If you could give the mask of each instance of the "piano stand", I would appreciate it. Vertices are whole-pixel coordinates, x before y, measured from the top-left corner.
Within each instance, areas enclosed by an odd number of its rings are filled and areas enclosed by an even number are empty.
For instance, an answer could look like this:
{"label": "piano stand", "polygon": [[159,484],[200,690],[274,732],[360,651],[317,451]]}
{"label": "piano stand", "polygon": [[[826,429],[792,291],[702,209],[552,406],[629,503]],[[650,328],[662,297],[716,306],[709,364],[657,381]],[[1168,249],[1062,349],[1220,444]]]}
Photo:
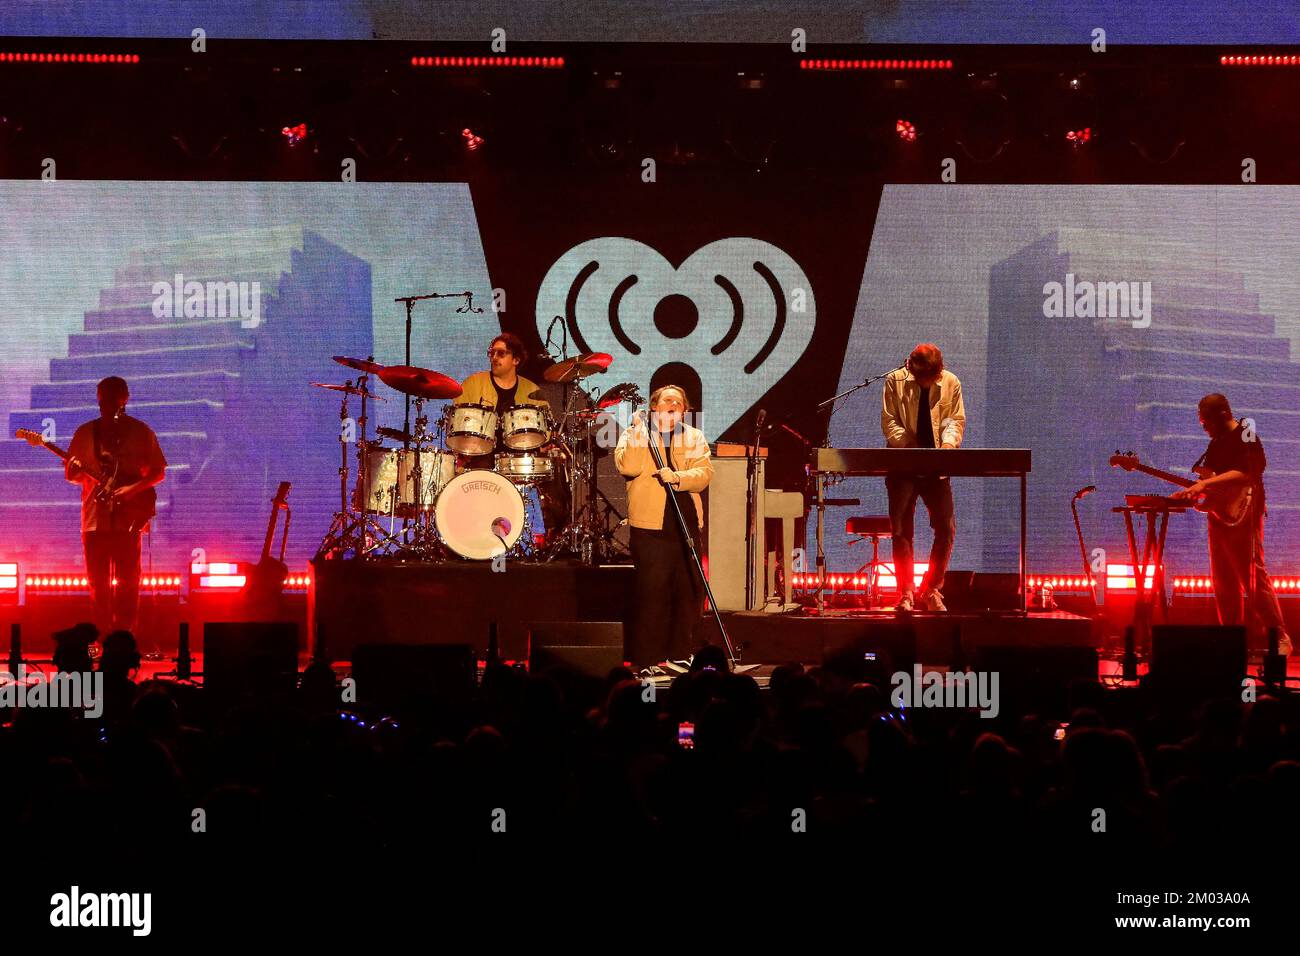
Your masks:
{"label": "piano stand", "polygon": [[[1138,651],[1140,646],[1144,654],[1149,653],[1152,623],[1157,609],[1163,619],[1167,616],[1167,598],[1163,562],[1169,514],[1186,512],[1188,506],[1179,506],[1172,502],[1163,501],[1159,503],[1132,504],[1113,508],[1112,512],[1123,514],[1134,576],[1135,596],[1132,640],[1126,639],[1122,675],[1124,680],[1136,680]],[[1135,514],[1146,518],[1146,526],[1141,561],[1139,559],[1133,518]],[[1146,584],[1148,570],[1152,570],[1152,587],[1148,591]]]}
{"label": "piano stand", "polygon": [[1027,499],[1027,476],[1031,468],[1031,452],[1027,449],[938,449],[896,448],[858,449],[814,448],[811,454],[810,472],[815,476],[817,522],[816,527],[817,561],[817,614],[823,614],[826,576],[824,540],[824,512],[826,507],[840,503],[824,496],[828,476],[883,477],[894,473],[956,477],[1015,477],[1019,482],[1020,535],[1019,540],[1019,615],[1028,614]]}

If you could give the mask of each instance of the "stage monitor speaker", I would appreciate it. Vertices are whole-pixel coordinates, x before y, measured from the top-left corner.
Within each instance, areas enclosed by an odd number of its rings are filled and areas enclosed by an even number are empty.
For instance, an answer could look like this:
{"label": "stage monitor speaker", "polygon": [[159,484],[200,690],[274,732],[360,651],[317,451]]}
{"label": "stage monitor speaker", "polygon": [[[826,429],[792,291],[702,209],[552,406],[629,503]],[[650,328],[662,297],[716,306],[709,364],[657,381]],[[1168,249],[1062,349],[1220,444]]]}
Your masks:
{"label": "stage monitor speaker", "polygon": [[1193,708],[1208,700],[1218,698],[1240,698],[1243,678],[1247,675],[1246,629],[1242,626],[1204,625],[1157,625],[1152,628],[1151,657],[1147,682],[1159,699],[1168,704]]}
{"label": "stage monitor speaker", "polygon": [[358,703],[383,707],[434,706],[462,706],[471,702],[477,688],[477,659],[470,644],[420,644],[366,643],[355,646],[351,662]]}
{"label": "stage monitor speaker", "polygon": [[205,622],[203,629],[203,660],[202,669],[205,691],[216,696],[292,692],[297,686],[299,637],[297,624],[293,622]]}
{"label": "stage monitor speaker", "polygon": [[530,672],[537,673],[556,667],[603,679],[615,668],[622,666],[624,658],[623,622],[564,621],[560,622],[536,622],[527,624]]}
{"label": "stage monitor speaker", "polygon": [[979,673],[998,673],[998,694],[1000,715],[1010,718],[1033,712],[1041,717],[1067,719],[1074,705],[1072,688],[1081,684],[1095,685],[1098,680],[1098,655],[1095,647],[1076,645],[988,645],[975,648],[973,669]]}
{"label": "stage monitor speaker", "polygon": [[910,625],[872,621],[863,632],[831,647],[829,641],[825,652],[823,664],[824,669],[852,682],[870,682],[888,691],[893,674],[899,671],[910,672],[916,660],[916,632]]}
{"label": "stage monitor speaker", "polygon": [[1015,610],[1019,609],[1019,575],[1014,573],[978,573],[958,571],[950,571],[946,573],[943,593],[945,604],[953,612],[965,612]]}

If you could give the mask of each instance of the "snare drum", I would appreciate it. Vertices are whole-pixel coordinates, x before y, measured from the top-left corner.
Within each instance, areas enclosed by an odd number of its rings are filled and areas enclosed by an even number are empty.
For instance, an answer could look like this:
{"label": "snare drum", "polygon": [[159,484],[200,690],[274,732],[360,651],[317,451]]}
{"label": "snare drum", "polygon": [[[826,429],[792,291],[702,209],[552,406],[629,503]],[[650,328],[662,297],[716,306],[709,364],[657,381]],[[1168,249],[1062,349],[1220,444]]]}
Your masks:
{"label": "snare drum", "polygon": [[454,451],[467,455],[480,455],[492,453],[496,446],[496,435],[498,418],[492,406],[481,404],[459,404],[450,406],[447,412],[447,446]]}
{"label": "snare drum", "polygon": [[437,500],[435,523],[440,538],[447,547],[462,557],[474,560],[486,560],[505,554],[517,544],[525,528],[525,505],[522,495],[507,478],[492,471],[476,469],[457,475],[444,487]]}
{"label": "snare drum", "polygon": [[431,510],[439,492],[454,476],[455,456],[443,451],[426,450],[420,453],[420,494],[415,491],[415,450],[372,448],[366,456],[365,465],[368,476],[368,500],[364,506],[361,500],[363,484],[359,477],[353,496],[353,506],[367,512],[406,516],[415,512]]}
{"label": "snare drum", "polygon": [[505,411],[502,417],[502,427],[503,443],[509,448],[521,451],[533,450],[544,444],[549,439],[549,425],[547,421],[546,411],[543,407],[531,405],[515,405]]}
{"label": "snare drum", "polygon": [[519,453],[515,454],[496,454],[495,459],[495,471],[517,483],[528,483],[536,481],[548,480],[554,475],[554,462],[550,454],[530,453]]}

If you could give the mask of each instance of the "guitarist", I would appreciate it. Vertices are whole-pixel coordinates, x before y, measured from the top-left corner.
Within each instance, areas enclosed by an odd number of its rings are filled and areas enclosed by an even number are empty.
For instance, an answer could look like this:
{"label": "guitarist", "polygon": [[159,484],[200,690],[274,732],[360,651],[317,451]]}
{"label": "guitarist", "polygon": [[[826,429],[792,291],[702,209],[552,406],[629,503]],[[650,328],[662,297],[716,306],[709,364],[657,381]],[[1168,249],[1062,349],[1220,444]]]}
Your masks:
{"label": "guitarist", "polygon": [[[153,495],[144,493],[163,481],[167,464],[152,428],[124,412],[130,394],[125,379],[111,375],[96,386],[100,417],[79,426],[69,446],[65,474],[68,481],[82,485],[81,523],[85,561],[97,622],[105,632],[117,629],[133,631],[137,611],[140,570],[141,532],[147,529]],[[110,481],[107,494],[97,494],[97,485],[88,473],[91,469]],[[118,587],[111,587],[115,575]]]}
{"label": "guitarist", "polygon": [[1234,418],[1227,396],[1215,392],[1201,399],[1198,406],[1200,424],[1212,440],[1194,469],[1201,479],[1171,496],[1195,500],[1207,491],[1245,485],[1251,486],[1250,510],[1245,519],[1231,527],[1210,517],[1208,539],[1211,572],[1220,624],[1241,624],[1247,610],[1264,628],[1279,627],[1279,654],[1288,655],[1292,649],[1279,604],[1265,566],[1263,545],[1264,491],[1262,476],[1267,462],[1260,438]]}

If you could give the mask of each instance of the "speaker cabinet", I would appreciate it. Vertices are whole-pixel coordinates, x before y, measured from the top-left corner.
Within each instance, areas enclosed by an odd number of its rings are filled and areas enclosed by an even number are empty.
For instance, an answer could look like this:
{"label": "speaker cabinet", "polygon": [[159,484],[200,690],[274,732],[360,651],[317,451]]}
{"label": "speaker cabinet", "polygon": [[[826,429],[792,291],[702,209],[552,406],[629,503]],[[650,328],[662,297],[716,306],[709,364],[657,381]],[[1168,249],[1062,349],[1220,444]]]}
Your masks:
{"label": "speaker cabinet", "polygon": [[537,622],[528,624],[529,664],[530,671],[538,673],[554,666],[602,679],[624,662],[623,622],[595,622],[567,621],[563,622]]}
{"label": "speaker cabinet", "polygon": [[352,675],[356,682],[357,701],[361,704],[401,709],[413,706],[462,706],[472,701],[477,685],[477,658],[469,644],[426,644],[368,643],[355,646],[352,659]]}
{"label": "speaker cabinet", "polygon": [[975,649],[973,670],[998,673],[998,693],[1001,715],[1011,718],[1027,713],[1035,713],[1042,717],[1067,719],[1073,706],[1071,689],[1080,684],[1096,684],[1098,677],[1098,654],[1094,647],[1072,645],[988,645]]}
{"label": "speaker cabinet", "polygon": [[1241,626],[1203,625],[1156,625],[1152,629],[1150,670],[1146,681],[1160,701],[1168,705],[1193,708],[1210,699],[1232,697],[1240,699],[1243,679],[1247,672],[1246,628]]}
{"label": "speaker cabinet", "polygon": [[203,669],[204,689],[215,696],[292,692],[297,684],[299,636],[297,623],[292,622],[205,622],[203,629]]}

